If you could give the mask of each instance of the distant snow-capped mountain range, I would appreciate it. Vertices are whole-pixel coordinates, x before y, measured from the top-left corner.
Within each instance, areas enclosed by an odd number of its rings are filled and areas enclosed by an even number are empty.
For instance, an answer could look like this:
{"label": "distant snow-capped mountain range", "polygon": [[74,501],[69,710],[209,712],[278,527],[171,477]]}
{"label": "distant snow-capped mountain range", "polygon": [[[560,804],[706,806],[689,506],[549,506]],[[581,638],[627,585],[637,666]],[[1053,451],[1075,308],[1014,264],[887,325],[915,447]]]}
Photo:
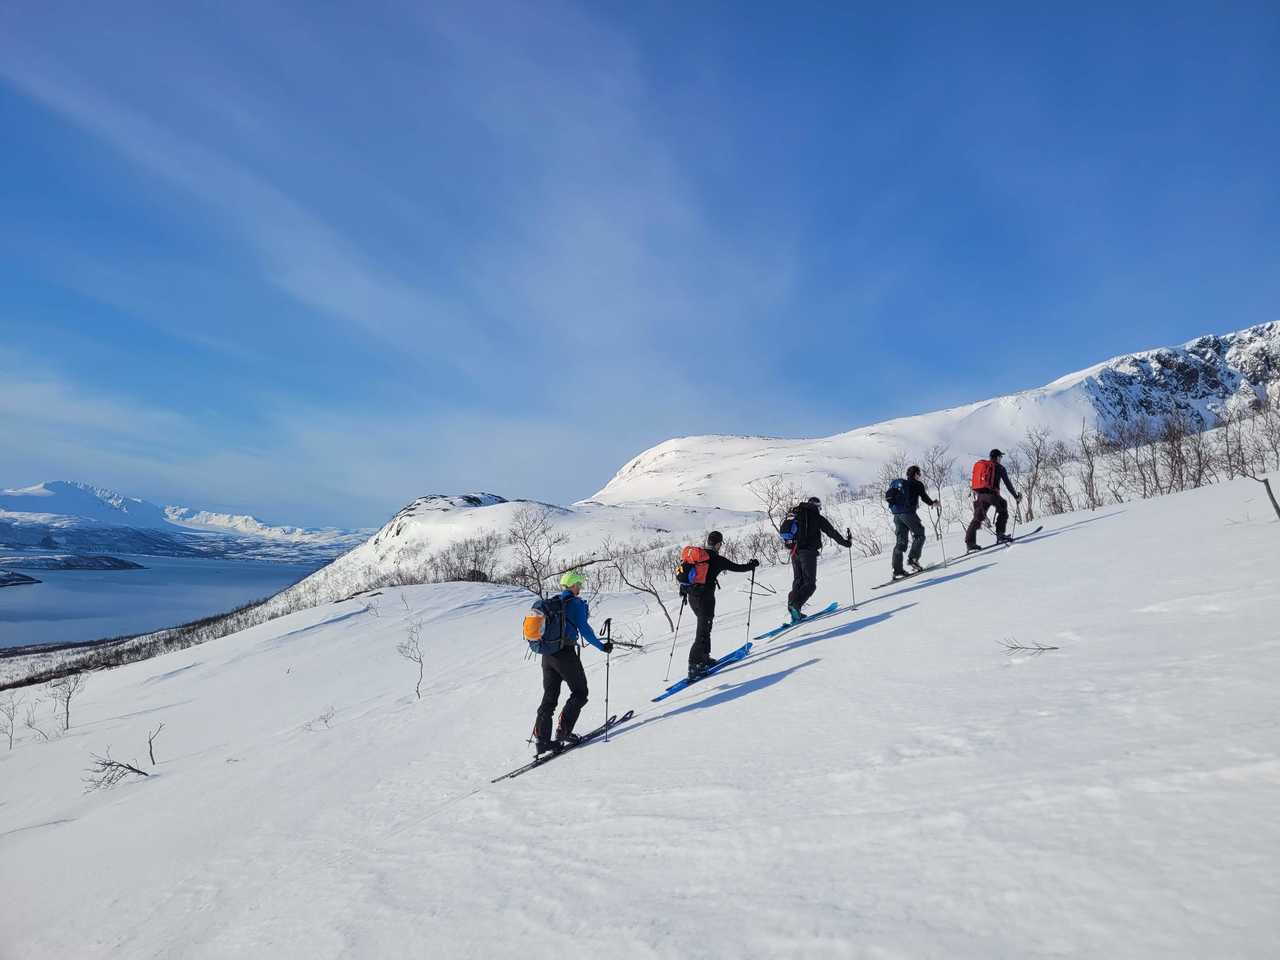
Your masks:
{"label": "distant snow-capped mountain range", "polygon": [[305,562],[328,561],[367,539],[369,531],[332,530],[269,525],[251,516],[224,514],[177,506],[161,507],[147,501],[83,483],[68,481],[51,481],[24,488],[0,490],[0,547],[161,556],[210,557]]}

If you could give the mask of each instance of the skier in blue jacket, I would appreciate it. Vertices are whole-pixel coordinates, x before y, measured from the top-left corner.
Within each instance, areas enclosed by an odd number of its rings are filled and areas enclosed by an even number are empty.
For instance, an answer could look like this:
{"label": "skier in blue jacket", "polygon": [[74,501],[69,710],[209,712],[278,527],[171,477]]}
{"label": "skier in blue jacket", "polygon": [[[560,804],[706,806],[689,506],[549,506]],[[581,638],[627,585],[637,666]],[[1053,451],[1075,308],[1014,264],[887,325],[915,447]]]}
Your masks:
{"label": "skier in blue jacket", "polygon": [[[569,571],[562,576],[560,597],[564,603],[565,639],[560,650],[541,656],[544,694],[536,716],[534,734],[538,753],[556,750],[575,743],[581,738],[572,732],[581,710],[588,700],[588,685],[578,652],[580,637],[606,654],[614,649],[611,641],[600,641],[589,623],[589,605],[579,597],[585,581],[580,571]],[[560,714],[554,738],[551,734],[551,719],[558,701],[562,682],[569,686],[570,695]]]}

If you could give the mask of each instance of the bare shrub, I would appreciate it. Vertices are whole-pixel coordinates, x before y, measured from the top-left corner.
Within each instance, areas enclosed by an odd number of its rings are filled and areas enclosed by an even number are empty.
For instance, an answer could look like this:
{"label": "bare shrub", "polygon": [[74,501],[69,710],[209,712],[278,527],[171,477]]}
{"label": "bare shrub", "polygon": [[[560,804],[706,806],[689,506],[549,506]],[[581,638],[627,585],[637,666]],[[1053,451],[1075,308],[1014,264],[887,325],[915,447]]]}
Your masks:
{"label": "bare shrub", "polygon": [[516,513],[507,536],[508,543],[513,547],[516,554],[516,566],[506,575],[509,581],[546,599],[545,585],[556,569],[556,552],[569,540],[565,534],[554,529],[549,508],[540,504],[527,504]]}
{"label": "bare shrub", "polygon": [[646,543],[636,542],[616,547],[611,541],[605,540],[604,551],[610,558],[606,565],[625,587],[651,598],[655,601],[668,623],[670,629],[674,630],[675,625],[663,596],[664,592],[675,592],[674,570],[679,557],[679,549],[660,540],[654,540]]}
{"label": "bare shrub", "polygon": [[786,480],[785,475],[780,474],[750,481],[747,486],[766,514],[775,532],[790,509],[802,500],[804,495],[798,486]]}
{"label": "bare shrub", "polygon": [[24,699],[14,691],[8,691],[0,700],[0,734],[7,736],[9,750],[13,749],[17,712]]}
{"label": "bare shrub", "polygon": [[431,582],[489,582],[498,578],[498,565],[504,540],[503,534],[490,532],[455,542],[443,550],[427,558],[426,571]]}
{"label": "bare shrub", "polygon": [[48,742],[51,738],[39,725],[37,717],[37,709],[40,702],[40,698],[35,698],[27,704],[24,719],[24,726],[38,736],[44,741]]}
{"label": "bare shrub", "polygon": [[91,764],[82,780],[86,785],[86,792],[111,788],[126,777],[132,775],[148,777],[148,773],[133,764],[111,758],[109,746],[103,755],[91,754]]}
{"label": "bare shrub", "polygon": [[422,699],[421,686],[424,676],[424,665],[425,659],[420,640],[423,627],[421,621],[409,626],[407,633],[407,639],[398,644],[396,649],[400,656],[417,666],[417,676],[415,691],[418,700]]}
{"label": "bare shrub", "polygon": [[920,463],[923,481],[931,494],[936,491],[938,509],[931,511],[929,517],[936,537],[941,539],[943,531],[955,517],[950,511],[950,505],[943,492],[957,482],[956,457],[951,454],[948,444],[935,444],[926,451]]}
{"label": "bare shrub", "polygon": [[50,689],[56,705],[63,715],[63,732],[69,730],[71,705],[75,696],[84,689],[87,679],[84,673],[78,673],[63,677],[50,683]]}

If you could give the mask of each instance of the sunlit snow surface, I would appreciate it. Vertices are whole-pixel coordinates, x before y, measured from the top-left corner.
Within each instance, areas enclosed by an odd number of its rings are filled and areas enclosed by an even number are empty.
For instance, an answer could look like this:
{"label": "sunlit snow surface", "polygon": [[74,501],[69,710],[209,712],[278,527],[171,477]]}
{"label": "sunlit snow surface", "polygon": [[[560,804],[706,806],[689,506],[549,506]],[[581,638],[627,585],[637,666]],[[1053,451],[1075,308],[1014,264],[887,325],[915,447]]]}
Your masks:
{"label": "sunlit snow surface", "polygon": [[[38,711],[50,744],[21,727],[12,753],[0,747],[0,956],[17,958],[636,957],[1273,957],[1276,938],[1280,851],[1280,630],[1280,530],[1257,484],[1244,480],[1175,496],[1049,519],[1041,537],[872,594],[888,570],[885,558],[855,563],[860,608],[787,635],[721,675],[657,706],[671,639],[659,614],[631,597],[600,597],[592,617],[643,629],[650,651],[612,657],[610,709],[639,711],[615,736],[503,785],[488,780],[523,761],[541,681],[517,630],[527,599],[510,589],[471,584],[414,587],[317,607],[203,646],[90,676],[66,734],[58,734],[47,702]],[[82,793],[89,754],[107,749],[155,774],[104,793]],[[746,634],[745,576],[725,575],[712,652],[738,645]],[[422,702],[413,699],[414,671],[394,650],[418,620],[428,657]],[[849,599],[847,554],[830,550],[814,603]],[[604,714],[604,658],[584,651],[592,689],[583,724]],[[754,603],[753,634],[781,621],[778,597]],[[1037,657],[1006,655],[1002,638],[1061,647]],[[785,592],[788,571],[770,567],[760,581]],[[678,670],[691,635],[687,617],[675,661]],[[146,734],[162,723],[152,768]]]}

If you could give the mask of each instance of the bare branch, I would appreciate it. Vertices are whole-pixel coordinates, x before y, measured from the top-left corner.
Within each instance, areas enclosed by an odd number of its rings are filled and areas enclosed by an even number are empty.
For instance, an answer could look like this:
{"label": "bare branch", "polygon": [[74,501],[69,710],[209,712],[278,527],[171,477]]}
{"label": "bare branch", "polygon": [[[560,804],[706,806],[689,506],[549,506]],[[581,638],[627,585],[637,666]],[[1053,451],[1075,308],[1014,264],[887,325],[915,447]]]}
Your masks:
{"label": "bare branch", "polygon": [[131,763],[115,760],[110,755],[109,746],[103,755],[91,754],[91,764],[83,781],[86,785],[86,792],[112,787],[126,777],[132,775],[148,777],[148,773]]}
{"label": "bare branch", "polygon": [[156,763],[154,753],[154,740],[164,728],[164,724],[162,721],[155,731],[149,732],[148,737],[148,747],[151,765],[155,767]]}

